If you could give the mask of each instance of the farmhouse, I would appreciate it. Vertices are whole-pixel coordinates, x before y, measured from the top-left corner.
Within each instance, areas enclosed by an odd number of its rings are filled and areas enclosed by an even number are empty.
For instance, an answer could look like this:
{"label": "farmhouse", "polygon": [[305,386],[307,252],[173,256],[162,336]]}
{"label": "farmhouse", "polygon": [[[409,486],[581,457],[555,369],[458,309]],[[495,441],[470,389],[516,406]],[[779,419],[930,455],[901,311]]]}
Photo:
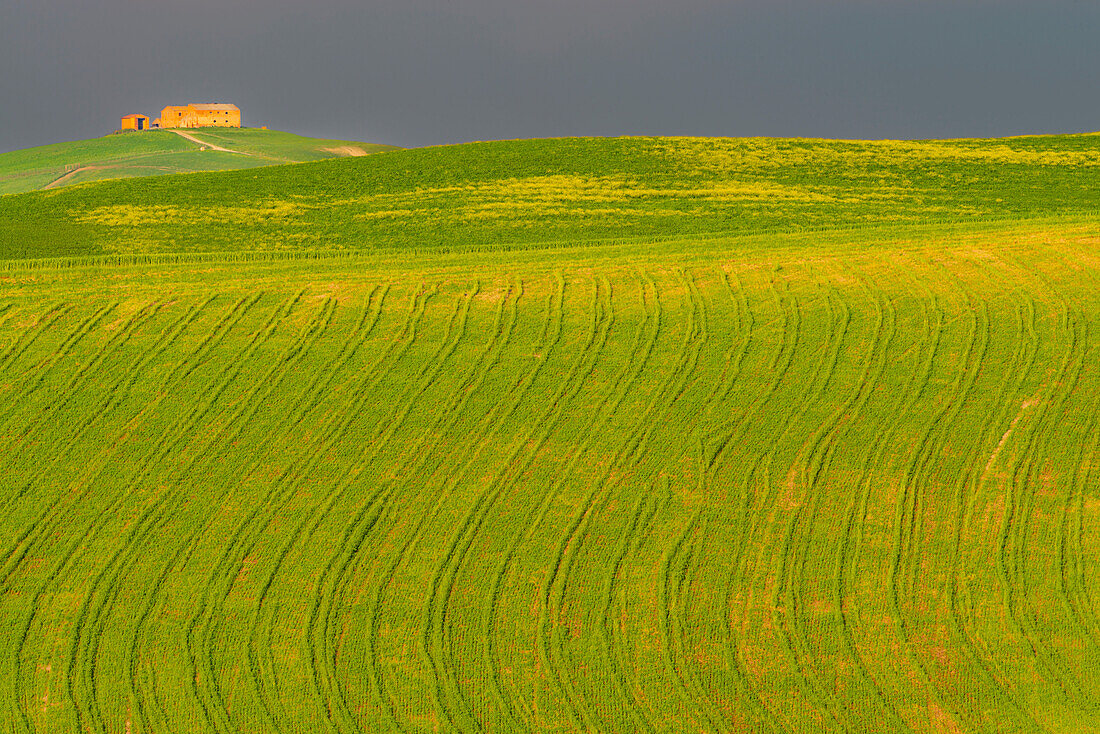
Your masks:
{"label": "farmhouse", "polygon": [[145,130],[150,128],[150,121],[149,117],[141,114],[130,114],[121,118],[121,130]]}
{"label": "farmhouse", "polygon": [[214,126],[223,127],[241,127],[241,113],[239,108],[233,104],[207,103],[205,104],[191,104],[165,107],[162,111],[159,119],[154,122],[154,126],[165,128],[189,128]]}

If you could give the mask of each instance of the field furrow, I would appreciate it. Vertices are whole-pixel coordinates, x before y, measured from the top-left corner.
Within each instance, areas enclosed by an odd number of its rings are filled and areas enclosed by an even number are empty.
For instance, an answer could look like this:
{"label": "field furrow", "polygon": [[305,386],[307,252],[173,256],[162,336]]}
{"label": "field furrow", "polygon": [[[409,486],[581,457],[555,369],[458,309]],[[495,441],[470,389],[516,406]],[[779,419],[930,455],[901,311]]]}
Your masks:
{"label": "field furrow", "polygon": [[827,247],[681,251],[660,245],[636,262],[579,249],[481,254],[493,268],[473,269],[460,257],[412,262],[389,256],[156,262],[154,279],[138,264],[99,264],[80,277],[110,281],[77,297],[65,291],[76,265],[41,266],[0,289],[0,521],[0,732],[363,732],[1086,731],[1100,724],[1100,540],[1098,348],[1100,261],[1091,242],[1031,235],[1024,245],[988,236],[832,253]]}

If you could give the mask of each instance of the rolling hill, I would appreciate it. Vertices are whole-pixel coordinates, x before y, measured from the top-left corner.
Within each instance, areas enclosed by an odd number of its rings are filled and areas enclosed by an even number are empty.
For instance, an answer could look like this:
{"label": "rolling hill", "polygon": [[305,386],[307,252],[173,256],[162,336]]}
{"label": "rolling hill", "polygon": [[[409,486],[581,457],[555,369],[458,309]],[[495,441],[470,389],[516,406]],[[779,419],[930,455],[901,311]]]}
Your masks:
{"label": "rolling hill", "polygon": [[901,143],[684,139],[586,139],[473,144],[242,171],[121,180],[0,198],[0,563],[0,729],[19,732],[355,732],[1084,731],[1100,729],[1100,372],[1099,137]]}
{"label": "rolling hill", "polygon": [[[148,176],[187,172],[229,170],[317,160],[349,155],[360,155],[393,149],[392,146],[310,138],[273,130],[208,128],[186,131],[194,140],[183,137],[169,130],[154,130],[44,146],[0,154],[0,194],[10,194],[108,179]],[[237,152],[226,152],[211,145]]]}
{"label": "rolling hill", "polygon": [[886,229],[955,222],[979,223],[1095,214],[1100,195],[1100,134],[979,141],[870,142],[755,139],[626,138],[513,141],[393,151],[381,155],[222,173],[126,180],[0,199],[0,256],[47,257],[52,255],[263,250],[481,249],[555,246],[674,237],[704,237],[816,230],[824,232],[872,227]]}

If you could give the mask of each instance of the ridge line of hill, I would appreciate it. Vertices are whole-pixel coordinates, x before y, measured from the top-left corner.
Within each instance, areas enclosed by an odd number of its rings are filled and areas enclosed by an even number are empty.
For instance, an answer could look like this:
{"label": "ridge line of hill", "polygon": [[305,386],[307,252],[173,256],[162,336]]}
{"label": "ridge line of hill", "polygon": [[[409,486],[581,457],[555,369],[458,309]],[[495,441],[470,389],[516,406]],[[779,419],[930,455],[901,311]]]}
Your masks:
{"label": "ridge line of hill", "polygon": [[354,149],[358,155],[395,149],[391,146],[352,141],[312,138],[279,131],[251,128],[229,129],[218,128],[217,142],[208,142],[192,135],[171,130],[150,130],[40,146],[0,154],[0,196],[54,188],[109,179],[157,176],[166,174],[230,170],[320,160],[348,155],[346,151]]}

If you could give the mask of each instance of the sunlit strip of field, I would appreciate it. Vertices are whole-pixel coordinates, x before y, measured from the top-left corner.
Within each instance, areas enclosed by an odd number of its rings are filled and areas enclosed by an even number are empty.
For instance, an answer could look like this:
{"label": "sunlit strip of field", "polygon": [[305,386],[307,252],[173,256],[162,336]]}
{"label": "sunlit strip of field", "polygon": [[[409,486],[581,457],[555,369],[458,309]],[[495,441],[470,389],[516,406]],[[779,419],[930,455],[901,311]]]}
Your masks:
{"label": "sunlit strip of field", "polygon": [[1044,229],[1037,225],[927,240],[817,249],[812,236],[766,253],[709,245],[410,258],[402,263],[379,258],[10,269],[0,282],[0,718],[9,731],[457,731],[1083,730],[1100,726],[1100,628],[1097,612],[1100,307],[1095,228]]}

